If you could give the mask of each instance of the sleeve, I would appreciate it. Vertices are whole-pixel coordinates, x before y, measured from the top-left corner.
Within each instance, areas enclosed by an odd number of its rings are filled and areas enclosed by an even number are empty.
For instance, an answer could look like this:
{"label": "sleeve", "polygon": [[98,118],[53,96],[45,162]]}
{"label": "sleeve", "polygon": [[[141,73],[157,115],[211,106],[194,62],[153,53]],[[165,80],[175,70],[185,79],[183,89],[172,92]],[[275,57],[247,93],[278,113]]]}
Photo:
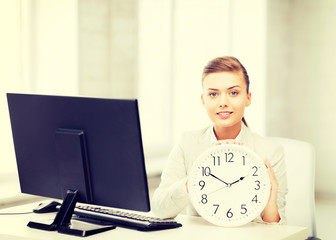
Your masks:
{"label": "sleeve", "polygon": [[271,160],[271,164],[275,174],[278,181],[278,199],[277,199],[279,215],[280,215],[280,219],[279,224],[286,224],[285,205],[286,207],[286,196],[288,191],[287,182],[286,166],[285,161],[284,151],[282,147],[279,147],[278,151],[275,154],[273,164]]}
{"label": "sleeve", "polygon": [[170,154],[168,158],[167,164],[163,170],[161,177],[161,182],[159,186],[155,191],[153,195],[151,204],[152,206],[152,212],[157,216],[163,218],[172,218],[177,216],[189,203],[189,197],[186,188],[185,184],[187,180],[187,172],[185,167],[185,163],[184,152],[180,143],[174,147]]}
{"label": "sleeve", "polygon": [[[280,218],[280,221],[277,223],[266,223],[269,224],[286,224],[285,205],[286,207],[286,195],[288,191],[287,184],[286,163],[285,165],[284,151],[283,147],[279,145],[268,158],[270,161],[272,167],[276,176],[278,183],[278,191],[277,198],[278,210]],[[262,222],[265,223],[260,216],[254,221],[258,222]]]}

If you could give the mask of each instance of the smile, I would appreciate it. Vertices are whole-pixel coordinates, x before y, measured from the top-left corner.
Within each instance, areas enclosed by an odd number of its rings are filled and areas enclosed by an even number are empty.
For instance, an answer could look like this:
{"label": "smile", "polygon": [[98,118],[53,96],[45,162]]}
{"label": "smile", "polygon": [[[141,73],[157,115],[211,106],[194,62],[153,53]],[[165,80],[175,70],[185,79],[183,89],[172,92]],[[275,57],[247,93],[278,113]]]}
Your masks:
{"label": "smile", "polygon": [[220,112],[216,113],[220,118],[225,119],[229,117],[233,112],[227,111],[222,111],[224,112]]}

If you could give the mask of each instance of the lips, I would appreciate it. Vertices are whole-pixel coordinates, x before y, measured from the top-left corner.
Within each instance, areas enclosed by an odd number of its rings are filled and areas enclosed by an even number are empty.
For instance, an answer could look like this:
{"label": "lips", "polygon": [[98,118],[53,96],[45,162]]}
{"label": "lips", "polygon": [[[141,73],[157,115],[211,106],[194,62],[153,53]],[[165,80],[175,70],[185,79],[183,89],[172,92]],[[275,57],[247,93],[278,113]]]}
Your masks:
{"label": "lips", "polygon": [[229,117],[230,117],[233,112],[227,111],[223,111],[216,113],[221,119],[225,119]]}

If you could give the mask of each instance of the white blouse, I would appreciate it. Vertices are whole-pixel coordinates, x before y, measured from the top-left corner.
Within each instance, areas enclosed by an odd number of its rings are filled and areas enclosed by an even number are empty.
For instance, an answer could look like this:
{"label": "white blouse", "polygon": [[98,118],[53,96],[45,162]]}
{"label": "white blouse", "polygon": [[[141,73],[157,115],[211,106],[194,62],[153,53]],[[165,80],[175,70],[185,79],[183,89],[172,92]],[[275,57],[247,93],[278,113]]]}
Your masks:
{"label": "white blouse", "polygon": [[[188,215],[198,215],[191,203],[185,185],[189,172],[195,160],[217,140],[213,130],[213,125],[201,130],[188,132],[183,135],[180,141],[172,150],[170,154],[161,176],[161,183],[154,193],[151,203],[153,213],[162,218],[172,218],[176,216],[184,210]],[[285,223],[285,209],[287,189],[286,167],[284,157],[284,151],[281,145],[272,141],[253,132],[242,123],[241,131],[235,140],[241,142],[244,146],[249,148],[255,152],[263,159],[269,160],[277,178],[279,187],[278,190],[278,209],[280,217],[280,224]],[[255,221],[262,222],[260,215]]]}

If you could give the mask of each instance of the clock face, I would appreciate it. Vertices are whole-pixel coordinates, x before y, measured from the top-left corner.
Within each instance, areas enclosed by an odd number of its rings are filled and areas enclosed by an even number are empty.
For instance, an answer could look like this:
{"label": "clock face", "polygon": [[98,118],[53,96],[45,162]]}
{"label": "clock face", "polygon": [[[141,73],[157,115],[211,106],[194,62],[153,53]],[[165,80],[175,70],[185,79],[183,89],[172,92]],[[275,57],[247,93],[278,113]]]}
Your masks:
{"label": "clock face", "polygon": [[189,174],[188,183],[189,196],[193,205],[199,214],[208,221],[217,225],[230,227],[243,225],[255,219],[264,209],[268,200],[270,192],[270,182],[268,173],[262,159],[255,153],[247,148],[240,145],[230,144],[224,144],[212,148],[206,151],[195,161]]}

